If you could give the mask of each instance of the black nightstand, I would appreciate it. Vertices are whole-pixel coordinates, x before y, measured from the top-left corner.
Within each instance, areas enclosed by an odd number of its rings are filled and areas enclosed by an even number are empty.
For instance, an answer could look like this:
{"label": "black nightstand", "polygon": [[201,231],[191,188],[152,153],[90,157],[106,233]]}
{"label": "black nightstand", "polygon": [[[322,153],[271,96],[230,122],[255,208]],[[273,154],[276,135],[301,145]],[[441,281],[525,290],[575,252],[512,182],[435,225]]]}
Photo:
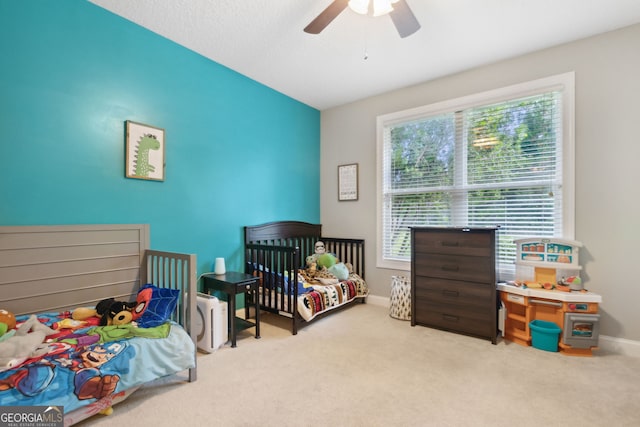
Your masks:
{"label": "black nightstand", "polygon": [[[216,275],[212,273],[202,275],[205,290],[213,290],[227,293],[228,312],[229,337],[232,343],[231,347],[236,347],[236,338],[237,332],[248,328],[255,327],[255,339],[260,338],[260,310],[258,294],[258,287],[260,278],[248,274],[237,272],[226,272],[226,274],[220,275]],[[235,316],[236,309],[235,304],[237,294],[245,294],[250,292],[254,292],[255,310],[255,322]]]}

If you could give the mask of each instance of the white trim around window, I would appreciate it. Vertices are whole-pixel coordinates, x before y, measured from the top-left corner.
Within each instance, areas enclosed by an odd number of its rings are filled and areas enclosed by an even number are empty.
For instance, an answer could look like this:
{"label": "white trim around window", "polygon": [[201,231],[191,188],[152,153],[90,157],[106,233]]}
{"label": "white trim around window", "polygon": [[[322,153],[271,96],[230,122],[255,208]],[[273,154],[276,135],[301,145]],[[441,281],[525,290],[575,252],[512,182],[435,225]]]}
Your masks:
{"label": "white trim around window", "polygon": [[383,202],[383,166],[385,139],[388,135],[390,127],[424,118],[512,100],[558,90],[561,95],[562,115],[561,119],[562,163],[562,236],[556,236],[574,240],[575,224],[575,96],[574,72],[562,74],[484,92],[393,113],[377,116],[377,248],[376,267],[410,271],[410,260],[385,259],[383,255]]}

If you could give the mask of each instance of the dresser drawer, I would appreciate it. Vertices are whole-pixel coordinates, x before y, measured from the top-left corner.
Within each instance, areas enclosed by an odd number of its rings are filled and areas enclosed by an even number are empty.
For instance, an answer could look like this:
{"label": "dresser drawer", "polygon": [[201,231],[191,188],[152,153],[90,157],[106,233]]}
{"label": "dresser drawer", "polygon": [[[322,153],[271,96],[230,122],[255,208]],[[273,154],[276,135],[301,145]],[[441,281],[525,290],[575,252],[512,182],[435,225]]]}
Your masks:
{"label": "dresser drawer", "polygon": [[414,237],[414,250],[416,254],[448,254],[491,257],[494,249],[494,236],[492,231],[476,230],[465,231],[460,230],[449,231],[434,229],[416,229]]}
{"label": "dresser drawer", "polygon": [[415,259],[414,267],[416,276],[425,276],[456,280],[467,281],[482,282],[493,281],[495,266],[491,257],[485,257],[454,255],[428,254]]}
{"label": "dresser drawer", "polygon": [[497,325],[491,317],[496,314],[491,312],[485,308],[481,310],[474,310],[467,307],[459,307],[432,303],[428,300],[424,300],[416,299],[418,305],[415,310],[415,324],[443,329],[451,331],[461,332],[485,337],[495,335],[496,331],[492,329]]}
{"label": "dresser drawer", "polygon": [[[415,297],[420,300],[427,300],[433,303],[439,303],[453,305],[473,307],[483,307],[486,311],[495,295],[495,293],[488,282],[482,283],[474,283],[419,276],[416,276],[415,282],[413,282]],[[495,300],[493,305],[495,306]]]}

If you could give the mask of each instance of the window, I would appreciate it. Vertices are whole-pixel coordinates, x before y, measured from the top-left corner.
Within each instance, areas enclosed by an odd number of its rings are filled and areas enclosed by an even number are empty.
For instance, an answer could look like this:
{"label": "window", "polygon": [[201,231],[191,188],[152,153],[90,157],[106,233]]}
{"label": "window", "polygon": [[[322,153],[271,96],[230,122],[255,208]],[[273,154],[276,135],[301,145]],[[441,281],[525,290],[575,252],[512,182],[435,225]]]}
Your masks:
{"label": "window", "polygon": [[499,280],[514,278],[515,239],[532,236],[573,238],[574,231],[573,134],[573,72],[480,94],[378,117],[378,266],[383,268],[410,269],[410,226],[457,226],[474,227],[499,226],[497,264]]}

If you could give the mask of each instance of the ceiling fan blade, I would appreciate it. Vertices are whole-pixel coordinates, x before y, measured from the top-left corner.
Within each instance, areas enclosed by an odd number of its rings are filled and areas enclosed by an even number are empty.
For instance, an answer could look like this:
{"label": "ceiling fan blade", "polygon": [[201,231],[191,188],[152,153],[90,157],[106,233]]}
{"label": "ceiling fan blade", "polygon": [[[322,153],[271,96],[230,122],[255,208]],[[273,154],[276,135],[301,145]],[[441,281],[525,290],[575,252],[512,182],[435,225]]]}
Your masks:
{"label": "ceiling fan blade", "polygon": [[347,7],[349,0],[335,0],[322,12],[309,24],[304,29],[305,32],[312,34],[318,34],[325,29],[326,26],[332,21]]}
{"label": "ceiling fan blade", "polygon": [[391,18],[401,38],[404,38],[414,33],[421,28],[420,24],[406,2],[406,0],[400,0],[394,4],[393,9],[390,13]]}

